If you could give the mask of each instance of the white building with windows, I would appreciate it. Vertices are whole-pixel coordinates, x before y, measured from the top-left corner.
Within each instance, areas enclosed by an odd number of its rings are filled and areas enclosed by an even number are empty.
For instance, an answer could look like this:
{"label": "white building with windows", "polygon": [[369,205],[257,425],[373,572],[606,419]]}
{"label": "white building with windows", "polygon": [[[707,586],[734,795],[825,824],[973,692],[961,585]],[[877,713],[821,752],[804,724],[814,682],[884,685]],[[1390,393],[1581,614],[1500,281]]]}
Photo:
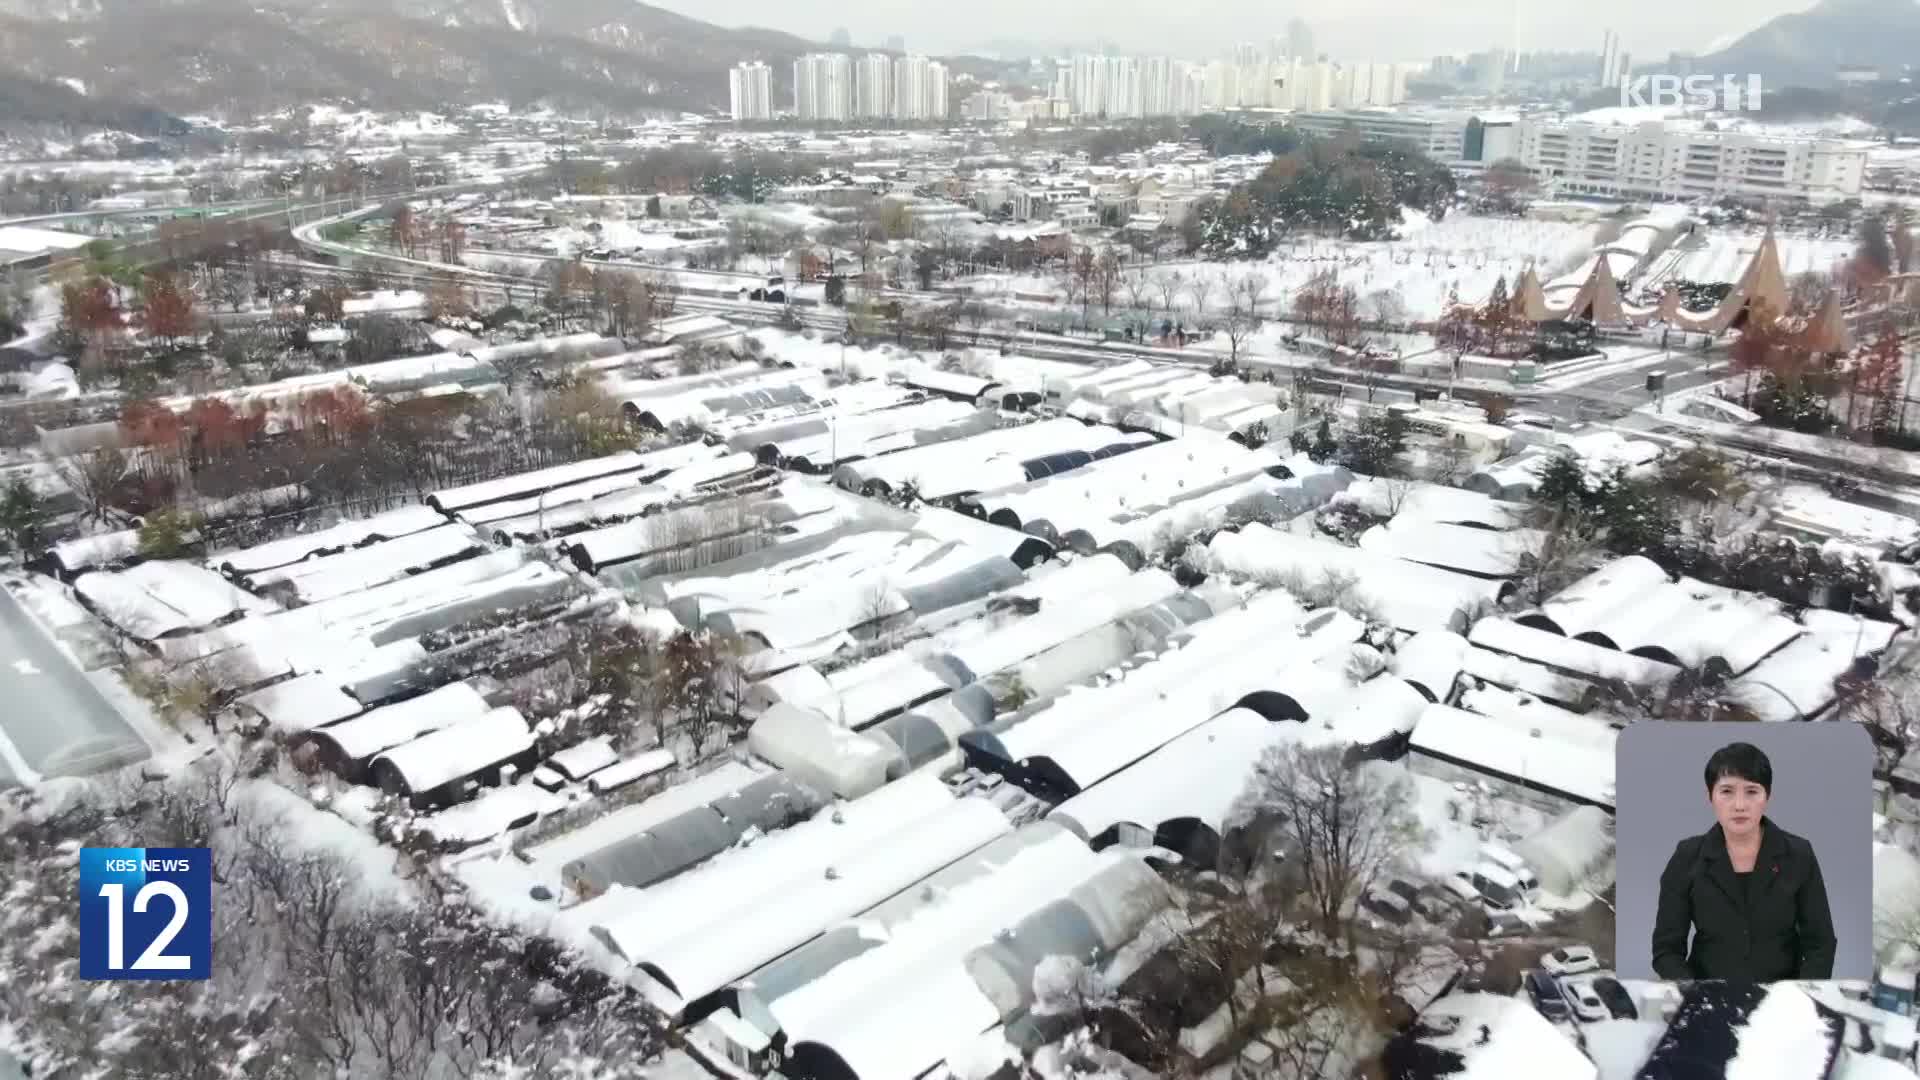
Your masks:
{"label": "white building with windows", "polygon": [[795,116],[802,120],[844,121],[853,118],[853,63],[848,55],[835,53],[806,54],[794,62]]}
{"label": "white building with windows", "polygon": [[1781,198],[1823,203],[1860,197],[1864,184],[1869,145],[1838,139],[1789,137],[1701,129],[1675,121],[1656,120],[1630,126],[1522,118],[1517,125],[1517,158],[1557,192],[1627,199],[1706,200],[1725,198]]}
{"label": "white building with windows", "polygon": [[892,114],[895,119],[908,121],[934,119],[943,119],[949,115],[948,72],[944,64],[924,56],[904,56],[894,60],[893,105]]}
{"label": "white building with windows", "polygon": [[737,121],[768,120],[772,118],[771,68],[765,62],[753,61],[738,64],[731,68],[729,86],[732,118]]}
{"label": "white building with windows", "polygon": [[1324,136],[1336,136],[1349,131],[1368,140],[1400,140],[1410,143],[1434,160],[1449,164],[1463,160],[1469,115],[1462,113],[1418,112],[1382,109],[1357,109],[1351,110],[1317,112],[1295,115],[1292,124],[1302,131]]}
{"label": "white building with windows", "polygon": [[883,118],[891,116],[894,108],[893,61],[889,56],[878,52],[861,56],[855,68],[855,115],[862,119]]}

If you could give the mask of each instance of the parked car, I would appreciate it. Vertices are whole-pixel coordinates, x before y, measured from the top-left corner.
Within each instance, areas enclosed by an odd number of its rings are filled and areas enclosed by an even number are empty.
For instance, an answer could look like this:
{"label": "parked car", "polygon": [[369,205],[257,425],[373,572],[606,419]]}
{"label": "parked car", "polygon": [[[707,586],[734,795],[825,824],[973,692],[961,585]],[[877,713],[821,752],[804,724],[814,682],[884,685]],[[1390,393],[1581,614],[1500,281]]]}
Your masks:
{"label": "parked car", "polygon": [[1522,982],[1530,999],[1537,1012],[1550,1020],[1557,1021],[1569,1018],[1570,1012],[1567,1001],[1561,990],[1559,982],[1545,971],[1533,970],[1526,973]]}
{"label": "parked car", "polygon": [[1575,1016],[1582,1021],[1602,1021],[1609,1018],[1609,1010],[1597,994],[1590,979],[1584,978],[1562,979],[1561,986]]}
{"label": "parked car", "polygon": [[1507,910],[1520,904],[1524,898],[1518,880],[1507,870],[1489,862],[1482,862],[1470,870],[1457,872],[1456,877],[1466,883],[1490,910]]}
{"label": "parked car", "polygon": [[1518,914],[1510,911],[1492,911],[1487,913],[1489,933],[1496,936],[1507,934],[1523,933],[1531,928],[1530,924]]}
{"label": "parked car", "polygon": [[1608,975],[1595,975],[1591,981],[1593,990],[1615,1019],[1638,1020],[1639,1010],[1632,996],[1618,980]]}
{"label": "parked car", "polygon": [[1530,895],[1538,892],[1540,885],[1537,877],[1524,859],[1504,846],[1488,843],[1482,845],[1482,855],[1485,860],[1508,871],[1516,881],[1521,892]]}
{"label": "parked car", "polygon": [[1374,922],[1395,926],[1405,926],[1411,921],[1413,914],[1411,907],[1407,901],[1395,893],[1382,890],[1371,890],[1361,898],[1360,905]]}
{"label": "parked car", "polygon": [[1589,973],[1599,970],[1601,966],[1592,948],[1582,945],[1557,948],[1542,956],[1541,965],[1545,970],[1555,975],[1563,976]]}
{"label": "parked car", "polygon": [[1453,905],[1429,887],[1422,887],[1403,879],[1393,879],[1388,882],[1386,888],[1408,904],[1415,915],[1435,924],[1446,924],[1456,918],[1458,914]]}

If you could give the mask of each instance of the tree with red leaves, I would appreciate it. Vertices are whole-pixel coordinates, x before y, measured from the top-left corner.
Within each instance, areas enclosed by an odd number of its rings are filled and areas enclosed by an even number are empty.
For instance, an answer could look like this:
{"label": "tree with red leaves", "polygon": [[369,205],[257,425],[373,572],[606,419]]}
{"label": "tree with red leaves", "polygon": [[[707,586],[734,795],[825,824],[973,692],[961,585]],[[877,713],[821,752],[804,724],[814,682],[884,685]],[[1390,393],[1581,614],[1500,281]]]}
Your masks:
{"label": "tree with red leaves", "polygon": [[95,276],[81,281],[70,282],[62,286],[61,333],[74,351],[89,344],[102,344],[106,337],[124,328],[125,319],[118,303],[116,291],[112,283],[103,277]]}
{"label": "tree with red leaves", "polygon": [[294,423],[307,439],[329,443],[356,437],[370,430],[374,422],[374,416],[365,397],[353,387],[338,387],[319,390],[303,395],[296,404],[294,411]]}
{"label": "tree with red leaves", "polygon": [[193,401],[182,418],[192,434],[197,452],[204,459],[212,459],[239,451],[264,430],[265,418],[264,408],[242,413],[222,398],[204,397]]}
{"label": "tree with red leaves", "polygon": [[305,302],[305,312],[308,320],[324,322],[339,322],[344,316],[344,304],[349,295],[345,288],[338,286],[327,286],[311,291]]}
{"label": "tree with red leaves", "polygon": [[137,400],[123,407],[118,424],[128,443],[163,453],[176,453],[183,444],[186,429],[181,417],[172,409],[154,400]]}
{"label": "tree with red leaves", "polygon": [[415,257],[418,243],[420,230],[413,211],[410,205],[402,204],[392,214],[389,228],[391,245],[401,254],[409,258]]}
{"label": "tree with red leaves", "polygon": [[1784,337],[1778,329],[1776,315],[1764,301],[1755,300],[1749,308],[1739,336],[1731,347],[1732,371],[1747,376],[1744,393],[1745,401],[1750,402],[1753,396],[1755,380],[1758,375],[1772,370],[1775,353],[1785,345]]}
{"label": "tree with red leaves", "polygon": [[183,274],[172,271],[155,271],[146,276],[141,289],[142,314],[148,336],[165,342],[169,351],[176,349],[180,339],[192,335],[195,330],[194,295]]}

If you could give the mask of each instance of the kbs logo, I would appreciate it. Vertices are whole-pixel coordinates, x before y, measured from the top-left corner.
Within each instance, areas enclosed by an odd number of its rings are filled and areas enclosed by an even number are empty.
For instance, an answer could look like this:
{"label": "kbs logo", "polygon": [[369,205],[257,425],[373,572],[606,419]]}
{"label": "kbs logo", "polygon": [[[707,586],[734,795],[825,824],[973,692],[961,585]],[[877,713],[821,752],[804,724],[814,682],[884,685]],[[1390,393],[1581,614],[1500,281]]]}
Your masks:
{"label": "kbs logo", "polygon": [[1758,111],[1762,108],[1763,86],[1761,75],[1753,74],[1742,77],[1733,75],[1717,77],[1702,75],[1679,76],[1671,75],[1640,76],[1621,83],[1621,107],[1685,106],[1714,111]]}
{"label": "kbs logo", "polygon": [[210,977],[211,945],[211,863],[208,849],[82,848],[79,879],[80,975],[87,980],[203,980]]}

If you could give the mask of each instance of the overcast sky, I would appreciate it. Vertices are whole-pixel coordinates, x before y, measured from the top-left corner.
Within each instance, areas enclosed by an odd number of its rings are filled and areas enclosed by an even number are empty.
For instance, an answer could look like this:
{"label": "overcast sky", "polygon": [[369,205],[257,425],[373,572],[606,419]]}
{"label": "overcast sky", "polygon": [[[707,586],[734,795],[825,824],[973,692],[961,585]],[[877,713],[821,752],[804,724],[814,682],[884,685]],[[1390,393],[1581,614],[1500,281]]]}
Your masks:
{"label": "overcast sky", "polygon": [[[1251,0],[1179,0],[1172,2],[1089,0],[971,0],[965,3],[939,3],[928,0],[727,0],[652,0],[674,11],[728,25],[760,25],[824,41],[837,26],[849,30],[856,46],[882,44],[888,35],[902,34],[909,49],[937,53],[956,51],[1011,37],[1040,44],[1109,42],[1126,52],[1164,51],[1205,60],[1241,40],[1262,41],[1281,33],[1291,16],[1307,20],[1320,50],[1348,60],[1410,60],[1504,44],[1512,39],[1516,0],[1341,0],[1337,3],[1295,6]],[[1663,58],[1673,50],[1703,50],[1722,44],[1776,15],[1812,6],[1807,0],[1519,0],[1522,48],[1597,50],[1604,29],[1617,30],[1628,52]]]}

